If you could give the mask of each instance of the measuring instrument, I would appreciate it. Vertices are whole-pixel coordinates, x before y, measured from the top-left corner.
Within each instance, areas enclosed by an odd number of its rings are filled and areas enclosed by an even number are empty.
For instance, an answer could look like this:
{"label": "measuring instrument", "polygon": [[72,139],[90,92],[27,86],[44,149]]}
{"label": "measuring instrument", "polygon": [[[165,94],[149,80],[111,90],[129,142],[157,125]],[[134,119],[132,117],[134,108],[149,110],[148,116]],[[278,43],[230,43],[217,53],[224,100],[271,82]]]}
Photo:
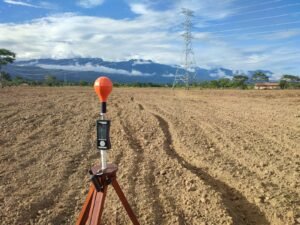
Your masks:
{"label": "measuring instrument", "polygon": [[116,179],[116,175],[118,168],[115,164],[107,164],[107,150],[111,149],[110,134],[110,129],[111,121],[106,119],[105,116],[107,110],[106,107],[106,102],[108,97],[112,90],[112,83],[109,78],[105,77],[99,77],[94,84],[94,89],[98,96],[101,103],[100,119],[96,121],[97,147],[101,154],[101,166],[97,165],[92,167],[89,171],[91,178],[92,183],[85,201],[77,221],[75,225],[100,225],[101,219],[102,214],[104,209],[104,202],[106,197],[108,185],[112,185],[114,188],[128,215],[134,225],[140,225],[124,194]]}

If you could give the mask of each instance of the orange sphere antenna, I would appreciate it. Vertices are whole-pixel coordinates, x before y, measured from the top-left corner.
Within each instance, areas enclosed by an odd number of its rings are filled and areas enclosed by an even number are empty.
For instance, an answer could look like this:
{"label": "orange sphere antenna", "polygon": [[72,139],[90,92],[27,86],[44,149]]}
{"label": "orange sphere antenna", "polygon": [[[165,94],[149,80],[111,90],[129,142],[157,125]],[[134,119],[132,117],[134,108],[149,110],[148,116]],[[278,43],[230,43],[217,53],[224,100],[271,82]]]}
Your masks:
{"label": "orange sphere antenna", "polygon": [[106,102],[108,97],[112,90],[112,87],[113,85],[111,81],[108,77],[103,76],[98,78],[97,78],[94,83],[94,89],[99,98],[99,99],[101,103],[101,113],[106,113]]}

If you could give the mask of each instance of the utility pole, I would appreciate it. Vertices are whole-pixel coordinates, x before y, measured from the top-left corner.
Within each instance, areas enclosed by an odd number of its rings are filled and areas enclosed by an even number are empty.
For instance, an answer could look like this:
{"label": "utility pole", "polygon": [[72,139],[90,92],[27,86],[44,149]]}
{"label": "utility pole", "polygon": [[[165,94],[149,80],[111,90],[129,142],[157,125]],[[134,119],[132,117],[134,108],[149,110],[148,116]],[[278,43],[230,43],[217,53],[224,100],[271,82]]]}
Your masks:
{"label": "utility pole", "polygon": [[177,69],[174,80],[173,85],[173,90],[177,84],[181,82],[185,84],[185,88],[188,89],[192,80],[195,78],[195,72],[193,67],[195,63],[193,50],[192,47],[192,38],[193,40],[191,28],[192,30],[192,18],[194,15],[193,11],[185,8],[183,8],[181,12],[184,15],[185,19],[183,24],[183,28],[184,32],[182,36],[184,40],[184,59],[182,63],[183,67]]}

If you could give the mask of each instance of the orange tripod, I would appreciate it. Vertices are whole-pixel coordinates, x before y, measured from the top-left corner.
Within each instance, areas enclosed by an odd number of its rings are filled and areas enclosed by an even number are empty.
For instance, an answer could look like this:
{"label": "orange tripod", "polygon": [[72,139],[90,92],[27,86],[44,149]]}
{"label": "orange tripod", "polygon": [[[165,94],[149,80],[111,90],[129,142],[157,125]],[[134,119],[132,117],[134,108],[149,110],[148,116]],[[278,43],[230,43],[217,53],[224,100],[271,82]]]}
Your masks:
{"label": "orange tripod", "polygon": [[78,219],[75,225],[100,225],[102,213],[103,213],[105,199],[106,197],[108,185],[111,184],[114,188],[127,213],[131,220],[134,225],[139,225],[139,223],[126,198],[118,183],[116,179],[116,173],[118,169],[117,165],[112,164],[108,164],[106,169],[103,171],[101,171],[99,166],[95,166],[90,170],[91,178],[93,183],[90,187],[88,194]]}

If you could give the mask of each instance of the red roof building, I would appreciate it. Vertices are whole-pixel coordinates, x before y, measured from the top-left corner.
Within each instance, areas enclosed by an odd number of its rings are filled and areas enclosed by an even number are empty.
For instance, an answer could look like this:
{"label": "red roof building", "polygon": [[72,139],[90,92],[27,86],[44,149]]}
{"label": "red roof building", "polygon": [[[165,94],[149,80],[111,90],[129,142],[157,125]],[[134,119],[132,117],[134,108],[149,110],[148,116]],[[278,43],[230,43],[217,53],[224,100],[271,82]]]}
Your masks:
{"label": "red roof building", "polygon": [[273,90],[280,89],[280,87],[279,83],[256,83],[254,89],[259,90]]}

